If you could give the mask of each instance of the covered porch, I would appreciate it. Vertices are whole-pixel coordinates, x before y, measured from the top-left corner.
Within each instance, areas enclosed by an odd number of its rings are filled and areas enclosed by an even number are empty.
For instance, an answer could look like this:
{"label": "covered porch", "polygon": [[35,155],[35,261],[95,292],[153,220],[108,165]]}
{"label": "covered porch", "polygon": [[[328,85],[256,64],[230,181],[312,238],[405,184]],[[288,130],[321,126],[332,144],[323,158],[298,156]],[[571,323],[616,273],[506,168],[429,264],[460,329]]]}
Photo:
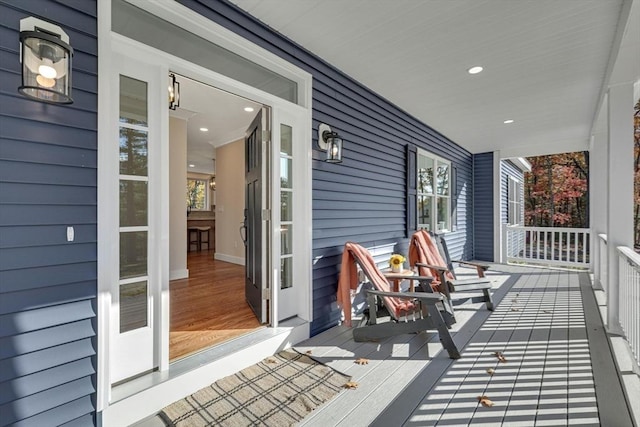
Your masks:
{"label": "covered porch", "polygon": [[[616,370],[613,351],[608,339],[590,277],[586,272],[495,264],[487,275],[493,280],[494,300],[498,303],[495,312],[488,312],[483,304],[467,302],[456,307],[457,322],[452,329],[453,338],[461,352],[461,359],[451,360],[443,350],[436,333],[404,334],[379,342],[355,343],[349,327],[337,326],[295,346],[299,352],[308,352],[312,357],[352,377],[358,388],[345,390],[302,421],[303,426],[424,425],[604,425],[627,426],[640,415],[631,413],[632,396],[625,396]],[[478,396],[485,396],[493,402],[493,407],[482,406]],[[504,356],[506,363],[499,362],[496,351]],[[357,364],[358,359],[365,359],[366,364]]]}

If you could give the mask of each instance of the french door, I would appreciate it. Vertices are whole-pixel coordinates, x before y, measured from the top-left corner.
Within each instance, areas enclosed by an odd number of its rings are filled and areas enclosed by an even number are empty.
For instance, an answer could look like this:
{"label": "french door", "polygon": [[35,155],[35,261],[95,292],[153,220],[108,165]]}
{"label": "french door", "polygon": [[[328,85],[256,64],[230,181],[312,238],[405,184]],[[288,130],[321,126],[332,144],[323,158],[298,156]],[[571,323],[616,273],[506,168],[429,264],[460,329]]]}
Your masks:
{"label": "french door", "polygon": [[112,211],[110,253],[113,267],[110,278],[111,288],[109,363],[110,383],[112,384],[157,368],[160,363],[155,344],[160,278],[158,265],[159,253],[159,177],[158,154],[160,149],[159,136],[159,122],[160,106],[167,104],[160,97],[157,89],[161,83],[158,68],[146,65],[124,56],[114,55],[113,71],[110,77],[112,90],[118,93],[117,102],[112,103],[109,149],[111,160],[106,167],[113,167],[113,182],[105,183],[111,190],[115,205],[103,207]]}
{"label": "french door", "polygon": [[267,303],[269,287],[268,285],[269,269],[267,265],[268,259],[270,235],[268,226],[270,222],[269,205],[268,176],[269,164],[267,160],[270,154],[269,127],[269,112],[268,108],[262,108],[258,113],[247,130],[245,140],[245,217],[244,221],[246,234],[245,245],[245,297],[247,302],[260,322],[265,324],[268,320]]}

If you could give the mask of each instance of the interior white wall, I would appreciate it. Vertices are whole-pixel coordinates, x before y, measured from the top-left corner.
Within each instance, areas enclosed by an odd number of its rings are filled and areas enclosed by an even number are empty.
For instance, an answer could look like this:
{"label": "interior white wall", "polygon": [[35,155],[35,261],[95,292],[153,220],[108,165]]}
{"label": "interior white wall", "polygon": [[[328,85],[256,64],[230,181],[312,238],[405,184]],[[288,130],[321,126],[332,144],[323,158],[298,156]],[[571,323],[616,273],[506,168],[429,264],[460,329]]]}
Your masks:
{"label": "interior white wall", "polygon": [[169,123],[169,176],[170,234],[169,254],[170,260],[170,280],[188,277],[187,262],[186,224],[187,218],[185,200],[187,152],[187,121],[170,116]]}
{"label": "interior white wall", "polygon": [[239,231],[244,219],[245,193],[244,140],[242,139],[216,148],[216,230],[215,258],[224,261],[244,265],[245,257],[244,245]]}

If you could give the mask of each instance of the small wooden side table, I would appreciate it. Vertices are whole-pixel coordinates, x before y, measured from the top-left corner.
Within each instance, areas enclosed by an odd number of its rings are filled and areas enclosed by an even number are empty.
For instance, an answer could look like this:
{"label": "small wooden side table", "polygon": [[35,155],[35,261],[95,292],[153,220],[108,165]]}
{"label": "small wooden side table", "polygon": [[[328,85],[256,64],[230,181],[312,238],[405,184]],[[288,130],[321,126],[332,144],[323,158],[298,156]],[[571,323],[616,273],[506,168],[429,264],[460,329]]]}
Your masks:
{"label": "small wooden side table", "polygon": [[[385,270],[381,273],[393,284],[393,292],[400,292],[400,283],[407,278],[412,276],[415,274],[413,270],[404,269],[400,272],[393,272],[390,270]],[[414,292],[414,281],[411,279],[409,287],[409,292]]]}

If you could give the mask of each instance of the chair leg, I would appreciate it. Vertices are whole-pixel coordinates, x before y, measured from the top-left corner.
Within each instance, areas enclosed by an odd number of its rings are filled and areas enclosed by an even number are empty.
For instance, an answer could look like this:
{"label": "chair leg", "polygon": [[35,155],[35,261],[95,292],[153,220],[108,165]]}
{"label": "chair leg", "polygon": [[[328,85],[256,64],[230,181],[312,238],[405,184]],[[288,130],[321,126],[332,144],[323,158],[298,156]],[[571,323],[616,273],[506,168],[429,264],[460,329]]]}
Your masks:
{"label": "chair leg", "polygon": [[487,309],[490,311],[494,311],[494,305],[490,291],[490,289],[483,289],[483,292],[486,303]]}
{"label": "chair leg", "polygon": [[461,357],[459,351],[456,346],[447,327],[437,307],[433,304],[428,304],[427,307],[433,324],[437,330],[439,335],[440,340],[443,346],[447,351],[451,359],[457,359]]}

